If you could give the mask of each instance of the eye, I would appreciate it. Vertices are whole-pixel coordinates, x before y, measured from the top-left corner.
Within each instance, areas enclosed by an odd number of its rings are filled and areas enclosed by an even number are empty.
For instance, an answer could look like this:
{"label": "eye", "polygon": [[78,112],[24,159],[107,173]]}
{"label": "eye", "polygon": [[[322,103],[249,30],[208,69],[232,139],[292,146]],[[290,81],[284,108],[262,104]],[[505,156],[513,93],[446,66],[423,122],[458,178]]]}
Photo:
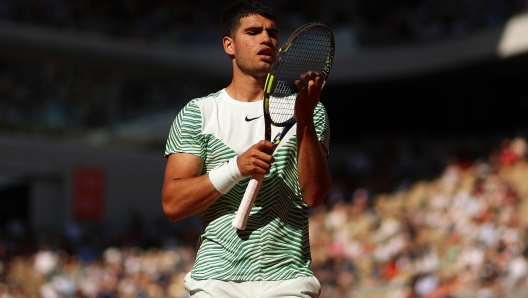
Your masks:
{"label": "eye", "polygon": [[278,32],[275,30],[268,30],[267,32],[270,37],[274,39],[277,39],[278,37]]}

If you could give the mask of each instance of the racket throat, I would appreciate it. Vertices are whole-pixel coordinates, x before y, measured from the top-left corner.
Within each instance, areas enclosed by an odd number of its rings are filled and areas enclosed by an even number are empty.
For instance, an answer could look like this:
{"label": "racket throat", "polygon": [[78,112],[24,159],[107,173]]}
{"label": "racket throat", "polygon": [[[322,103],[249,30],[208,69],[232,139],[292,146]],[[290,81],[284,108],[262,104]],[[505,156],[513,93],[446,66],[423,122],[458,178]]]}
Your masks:
{"label": "racket throat", "polygon": [[272,142],[272,143],[275,149],[278,146],[284,136],[286,132],[286,128],[284,127],[283,127],[280,132],[276,135]]}

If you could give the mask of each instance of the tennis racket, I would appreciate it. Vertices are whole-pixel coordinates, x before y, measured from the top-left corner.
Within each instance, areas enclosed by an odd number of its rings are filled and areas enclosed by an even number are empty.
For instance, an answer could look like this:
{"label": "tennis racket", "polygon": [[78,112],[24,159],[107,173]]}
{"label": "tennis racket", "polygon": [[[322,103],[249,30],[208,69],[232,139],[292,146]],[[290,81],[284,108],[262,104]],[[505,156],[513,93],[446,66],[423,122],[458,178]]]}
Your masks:
{"label": "tennis racket", "polygon": [[[300,76],[310,71],[316,72],[323,76],[326,82],[333,63],[335,44],[333,34],[327,26],[319,23],[309,23],[294,31],[285,43],[279,50],[277,57],[271,66],[265,83],[263,104],[265,127],[265,139],[271,142],[271,125],[283,128],[272,141],[274,148],[278,146],[284,136],[296,122],[294,115],[294,110],[298,89],[294,81],[300,80]],[[233,227],[244,231],[251,210],[265,175],[253,175],[248,185],[238,210],[232,222]]]}

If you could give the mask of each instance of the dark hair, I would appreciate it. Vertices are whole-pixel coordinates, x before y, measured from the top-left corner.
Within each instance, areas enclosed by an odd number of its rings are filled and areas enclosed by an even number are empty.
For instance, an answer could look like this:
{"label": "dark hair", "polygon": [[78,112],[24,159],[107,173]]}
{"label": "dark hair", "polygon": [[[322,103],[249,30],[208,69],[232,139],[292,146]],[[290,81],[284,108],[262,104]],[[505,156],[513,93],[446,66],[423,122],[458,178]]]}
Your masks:
{"label": "dark hair", "polygon": [[269,6],[264,3],[258,1],[252,0],[245,0],[237,3],[228,8],[224,13],[222,17],[222,32],[223,36],[230,36],[237,30],[240,25],[240,19],[248,16],[257,14],[262,16],[277,23],[276,16],[274,10]]}

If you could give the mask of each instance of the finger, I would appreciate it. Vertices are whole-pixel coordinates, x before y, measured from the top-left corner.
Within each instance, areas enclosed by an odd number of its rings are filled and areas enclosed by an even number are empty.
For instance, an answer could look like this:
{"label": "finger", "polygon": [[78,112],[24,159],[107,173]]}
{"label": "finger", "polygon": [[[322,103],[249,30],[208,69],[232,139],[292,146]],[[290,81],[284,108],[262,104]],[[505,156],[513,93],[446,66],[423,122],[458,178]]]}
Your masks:
{"label": "finger", "polygon": [[308,84],[307,86],[308,90],[308,94],[312,94],[314,92],[316,85],[315,81],[314,80],[310,80],[309,82],[308,80]]}
{"label": "finger", "polygon": [[249,151],[249,156],[256,158],[257,158],[266,162],[270,163],[274,162],[274,158],[273,157],[270,153],[274,151],[274,146],[272,145],[274,144],[269,141],[265,140],[261,140],[250,148],[248,151]]}
{"label": "finger", "polygon": [[302,75],[301,74],[301,79],[305,82],[304,86],[308,86],[310,81],[312,81],[316,83],[320,90],[324,84],[324,77],[317,72],[311,71],[310,71],[306,73]]}
{"label": "finger", "polygon": [[314,83],[315,81],[317,88],[318,86],[320,90],[322,85],[323,85],[324,81],[324,77],[323,77],[319,75],[314,79]]}
{"label": "finger", "polygon": [[261,158],[254,156],[247,159],[244,166],[243,165],[244,171],[240,171],[243,172],[248,175],[259,174],[264,174],[269,173],[270,169],[271,169],[271,165],[274,160],[275,159],[270,159],[268,154],[267,158],[266,156],[261,156]]}
{"label": "finger", "polygon": [[264,140],[262,140],[260,141],[254,145],[252,147],[257,150],[261,152],[265,150],[273,150],[273,145],[270,141]]}
{"label": "finger", "polygon": [[318,77],[322,77],[318,72],[314,71],[310,71],[309,74],[310,72],[310,77],[314,80]]}
{"label": "finger", "polygon": [[270,169],[272,164],[275,160],[272,156],[260,151],[255,150],[251,150],[241,155],[240,155],[237,162],[240,170],[244,175],[263,174],[267,173]]}
{"label": "finger", "polygon": [[304,104],[302,105],[305,105],[309,107],[315,107],[315,106],[320,99],[321,88],[319,83],[313,80],[308,82],[308,85],[304,91],[303,98]]}
{"label": "finger", "polygon": [[299,92],[305,87],[301,80],[295,80],[295,84],[298,88]]}
{"label": "finger", "polygon": [[254,165],[256,169],[259,169],[267,173],[271,168],[271,162],[266,162],[262,160],[258,160],[258,159],[254,161]]}
{"label": "finger", "polygon": [[323,85],[324,85],[325,79],[320,75],[318,75],[315,79],[316,86],[319,87],[316,89],[321,90]]}
{"label": "finger", "polygon": [[326,82],[325,78],[322,76],[318,76],[315,82],[316,82],[318,87],[319,87],[319,90],[323,90],[324,85]]}
{"label": "finger", "polygon": [[307,82],[314,79],[316,74],[316,73],[312,71],[309,71],[305,73],[300,76],[302,80],[303,80]]}
{"label": "finger", "polygon": [[308,87],[309,85],[309,92],[316,92],[320,93],[325,81],[323,76],[318,75],[313,79],[315,80],[309,81]]}
{"label": "finger", "polygon": [[[275,160],[273,156],[264,151],[257,151],[252,157],[259,160],[263,161],[267,163],[273,163]],[[274,150],[273,145],[271,149],[269,152],[272,152],[273,148]]]}

